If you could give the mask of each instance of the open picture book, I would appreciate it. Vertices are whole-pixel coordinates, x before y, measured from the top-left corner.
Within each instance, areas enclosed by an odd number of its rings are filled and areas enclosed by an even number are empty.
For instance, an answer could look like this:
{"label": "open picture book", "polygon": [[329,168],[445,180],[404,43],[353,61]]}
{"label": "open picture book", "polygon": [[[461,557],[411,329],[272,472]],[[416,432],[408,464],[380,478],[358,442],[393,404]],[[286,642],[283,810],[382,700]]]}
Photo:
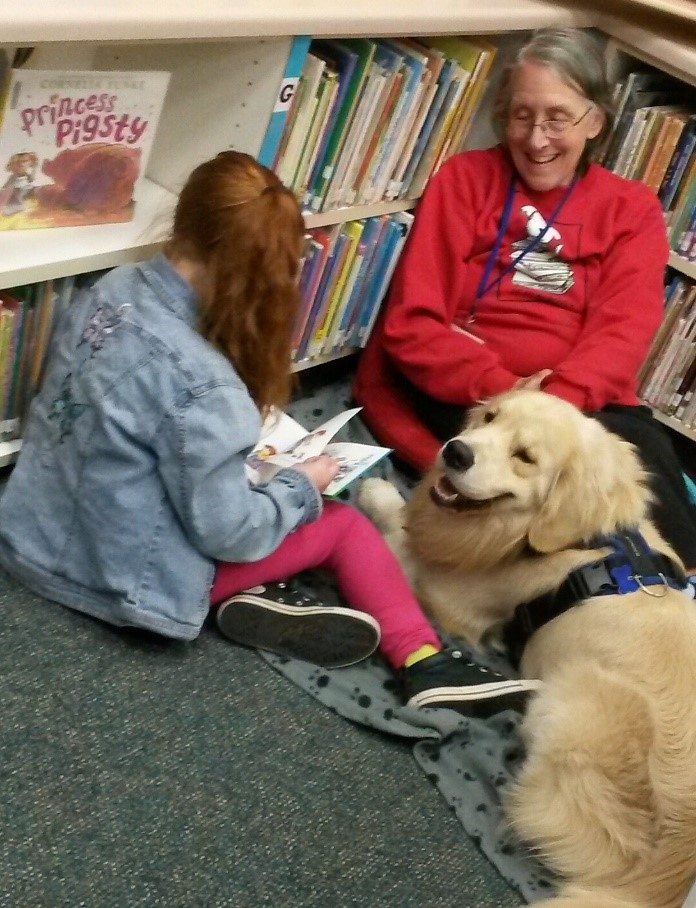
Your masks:
{"label": "open picture book", "polygon": [[358,407],[345,411],[330,419],[312,431],[307,430],[291,417],[282,411],[273,411],[264,424],[259,442],[247,459],[247,470],[251,483],[266,482],[280,468],[293,466],[314,456],[324,453],[340,461],[340,471],[323,493],[329,497],[335,496],[389,453],[392,449],[368,444],[340,441],[331,443],[337,432],[362,408]]}

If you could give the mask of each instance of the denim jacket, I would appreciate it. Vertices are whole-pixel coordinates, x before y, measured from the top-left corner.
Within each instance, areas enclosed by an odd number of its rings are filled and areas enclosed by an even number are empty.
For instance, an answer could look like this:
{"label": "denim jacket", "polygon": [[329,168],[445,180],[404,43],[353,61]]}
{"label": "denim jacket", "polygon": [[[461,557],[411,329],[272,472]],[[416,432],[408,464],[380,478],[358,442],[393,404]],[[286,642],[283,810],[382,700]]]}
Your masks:
{"label": "denim jacket", "polygon": [[267,484],[250,486],[245,473],[245,458],[260,437],[260,414],[235,370],[197,331],[196,295],[161,253],[143,264],[119,266],[77,297],[63,315],[52,343],[42,390],[32,403],[21,452],[0,502],[0,565],[36,593],[112,623],[137,626],[183,640],[196,637],[205,619],[216,560],[243,562],[259,560],[273,551],[290,531],[320,515],[322,498],[309,480],[296,470],[283,469]]}

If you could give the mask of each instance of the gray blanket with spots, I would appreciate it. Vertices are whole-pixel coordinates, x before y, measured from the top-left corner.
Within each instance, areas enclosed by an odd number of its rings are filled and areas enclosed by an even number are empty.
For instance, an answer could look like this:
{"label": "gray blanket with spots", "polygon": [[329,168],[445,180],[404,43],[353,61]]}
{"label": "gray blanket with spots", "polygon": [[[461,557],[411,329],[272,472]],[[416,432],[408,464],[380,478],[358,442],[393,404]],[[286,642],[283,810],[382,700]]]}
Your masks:
{"label": "gray blanket with spots", "polygon": [[[500,793],[513,777],[523,755],[523,751],[518,733],[519,715],[509,710],[484,721],[465,718],[448,709],[418,709],[402,706],[393,673],[380,657],[375,656],[358,665],[341,669],[322,669],[305,662],[264,654],[266,661],[309,694],[343,717],[389,734],[413,740],[414,759],[452,808],[466,831],[509,883],[529,902],[546,899],[554,893],[552,877],[506,829],[500,806]],[[502,668],[494,656],[484,660],[492,667]]]}
{"label": "gray blanket with spots", "polygon": [[[520,717],[512,711],[506,711],[486,721],[466,718],[446,709],[415,709],[402,706],[395,677],[379,655],[349,668],[326,670],[301,661],[264,654],[266,661],[291,681],[341,716],[383,732],[412,740],[415,760],[451,806],[467,832],[510,884],[516,888],[528,903],[550,898],[555,888],[552,877],[521,843],[515,841],[506,829],[500,805],[500,794],[513,776],[523,757],[523,748],[518,731]],[[351,405],[349,380],[345,379],[304,395],[289,408],[289,412],[307,428],[312,428]],[[307,574],[301,578],[318,594],[330,601],[339,595],[324,576]],[[376,473],[394,481],[407,496],[413,483],[395,469],[388,460],[375,467]],[[463,642],[449,641],[491,668],[511,673],[511,669],[495,653],[473,654]],[[371,435],[357,417],[342,430],[343,439],[372,442]]]}

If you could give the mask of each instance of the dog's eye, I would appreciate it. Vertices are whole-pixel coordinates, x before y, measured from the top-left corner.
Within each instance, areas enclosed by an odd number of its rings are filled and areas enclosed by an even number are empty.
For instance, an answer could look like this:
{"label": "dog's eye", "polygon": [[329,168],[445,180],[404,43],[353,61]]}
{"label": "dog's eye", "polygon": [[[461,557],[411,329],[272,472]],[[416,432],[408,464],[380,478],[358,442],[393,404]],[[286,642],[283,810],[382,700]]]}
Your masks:
{"label": "dog's eye", "polygon": [[528,450],[523,448],[519,448],[513,453],[513,457],[514,457],[522,462],[528,464],[532,464],[536,462]]}
{"label": "dog's eye", "polygon": [[485,423],[489,423],[493,421],[495,417],[495,413],[490,411],[487,411],[483,416],[483,422]]}

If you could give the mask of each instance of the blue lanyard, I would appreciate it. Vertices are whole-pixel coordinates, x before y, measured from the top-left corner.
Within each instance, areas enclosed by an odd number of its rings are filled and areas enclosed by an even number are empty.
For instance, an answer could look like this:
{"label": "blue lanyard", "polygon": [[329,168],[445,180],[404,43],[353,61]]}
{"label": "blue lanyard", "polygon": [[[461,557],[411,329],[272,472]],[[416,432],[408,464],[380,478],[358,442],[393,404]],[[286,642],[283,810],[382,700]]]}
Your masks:
{"label": "blue lanyard", "polygon": [[505,266],[497,276],[491,280],[491,274],[497,260],[501,245],[510,217],[515,192],[516,180],[513,174],[510,181],[496,238],[488,257],[475,295],[474,302],[468,321],[473,321],[478,302],[482,296],[498,284],[504,276],[513,270],[529,252],[538,246],[557,217],[568,198],[575,184],[575,177],[570,183],[546,223],[546,228],[536,236],[531,238],[519,256]]}

